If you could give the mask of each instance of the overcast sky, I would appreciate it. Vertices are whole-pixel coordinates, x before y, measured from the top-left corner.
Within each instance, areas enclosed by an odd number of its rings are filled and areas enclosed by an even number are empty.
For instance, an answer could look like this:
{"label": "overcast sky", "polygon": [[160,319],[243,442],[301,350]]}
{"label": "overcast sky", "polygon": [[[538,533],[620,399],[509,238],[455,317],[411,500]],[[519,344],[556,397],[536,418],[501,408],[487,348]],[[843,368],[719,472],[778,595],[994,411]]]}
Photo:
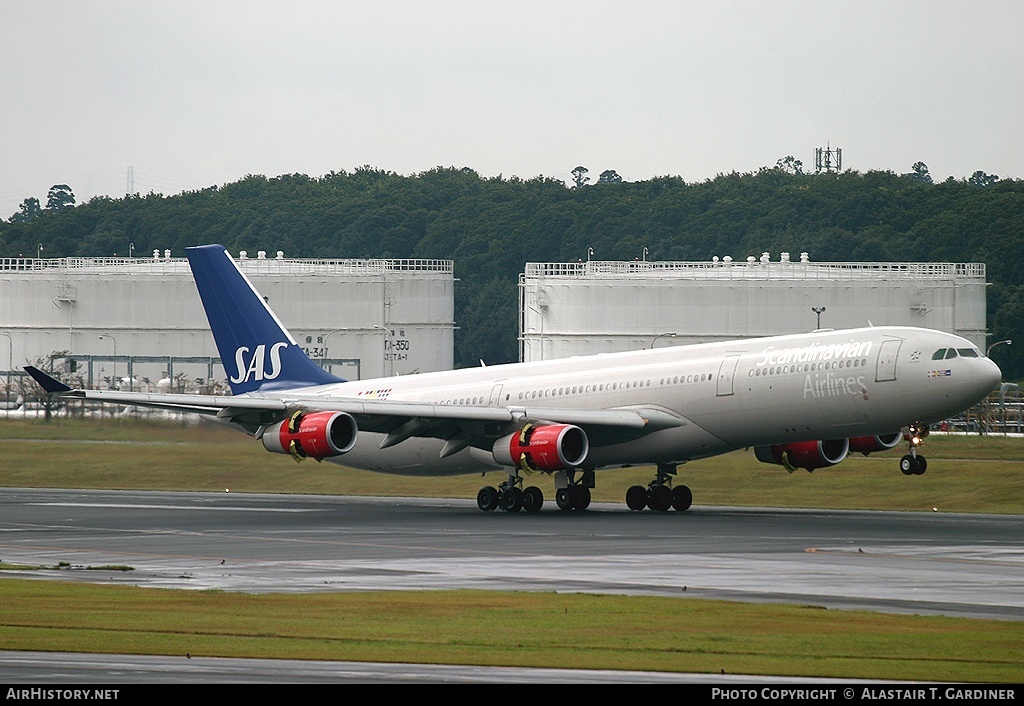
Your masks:
{"label": "overcast sky", "polygon": [[124,195],[131,166],[136,191],[170,194],[235,181],[247,174],[303,173],[317,176],[366,164],[408,175],[439,166],[471,167],[486,176],[548,176],[569,181],[572,168],[584,164],[593,178],[612,168],[629,182],[667,174],[698,182],[722,172],[755,170],[790,154],[812,168],[816,146],[841,147],[845,169],[908,172],[915,161],[926,162],[934,179],[963,178],[979,169],[1003,177],[1024,177],[1024,3],[1019,0],[806,2],[783,0],[753,2],[485,1],[183,2],[0,0],[0,218],[7,219],[29,195],[44,201],[51,184],[69,183],[80,203],[97,194]]}

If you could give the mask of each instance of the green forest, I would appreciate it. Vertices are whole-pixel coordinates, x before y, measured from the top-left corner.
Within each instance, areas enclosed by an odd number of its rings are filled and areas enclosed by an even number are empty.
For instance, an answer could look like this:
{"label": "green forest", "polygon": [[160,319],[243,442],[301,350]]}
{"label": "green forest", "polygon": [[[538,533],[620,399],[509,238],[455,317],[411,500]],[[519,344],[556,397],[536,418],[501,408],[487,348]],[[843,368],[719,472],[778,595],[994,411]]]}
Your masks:
{"label": "green forest", "polygon": [[971,178],[934,182],[921,162],[905,175],[888,171],[804,173],[798,161],[788,158],[754,172],[721,174],[712,179],[689,183],[673,175],[628,183],[610,169],[592,181],[586,168],[576,167],[572,184],[550,178],[486,178],[469,168],[438,168],[410,176],[367,167],[314,177],[294,173],[270,178],[251,174],[233,183],[169,196],[154,193],[121,198],[97,197],[77,206],[71,185],[54,185],[44,207],[37,197],[27,197],[18,211],[0,223],[0,257],[36,256],[40,244],[46,257],[128,255],[130,242],[138,256],[167,249],[180,258],[186,246],[219,242],[233,251],[283,250],[288,257],[361,258],[446,258],[456,262],[456,366],[517,360],[518,276],[527,261],[565,262],[586,259],[589,248],[597,260],[631,260],[645,255],[650,260],[707,260],[728,255],[737,260],[767,252],[809,252],[813,261],[903,261],[982,262],[987,264],[989,341],[1012,339],[1021,345],[999,346],[993,354],[1008,379],[1024,378],[1024,181],[975,172]]}

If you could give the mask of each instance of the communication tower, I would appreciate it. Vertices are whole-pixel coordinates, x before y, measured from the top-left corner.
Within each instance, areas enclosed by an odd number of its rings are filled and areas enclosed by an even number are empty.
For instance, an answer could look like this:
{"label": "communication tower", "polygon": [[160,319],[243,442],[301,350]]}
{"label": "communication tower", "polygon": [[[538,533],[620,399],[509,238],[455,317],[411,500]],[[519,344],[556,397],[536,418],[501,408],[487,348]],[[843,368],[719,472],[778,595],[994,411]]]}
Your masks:
{"label": "communication tower", "polygon": [[815,153],[815,169],[816,173],[825,172],[835,172],[837,173],[842,171],[842,152],[841,148],[832,149],[829,145],[825,148],[816,148]]}

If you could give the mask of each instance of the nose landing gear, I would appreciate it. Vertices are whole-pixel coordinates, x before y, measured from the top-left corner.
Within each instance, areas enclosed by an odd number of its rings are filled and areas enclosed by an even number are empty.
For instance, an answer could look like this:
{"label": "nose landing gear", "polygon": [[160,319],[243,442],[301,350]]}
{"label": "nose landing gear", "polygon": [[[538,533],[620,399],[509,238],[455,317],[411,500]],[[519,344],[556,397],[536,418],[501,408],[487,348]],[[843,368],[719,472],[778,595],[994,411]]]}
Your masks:
{"label": "nose landing gear", "polygon": [[910,425],[905,436],[908,442],[908,449],[909,453],[903,456],[900,461],[900,470],[905,475],[923,475],[927,468],[927,462],[925,457],[918,454],[917,450],[929,432],[928,426],[918,422]]}

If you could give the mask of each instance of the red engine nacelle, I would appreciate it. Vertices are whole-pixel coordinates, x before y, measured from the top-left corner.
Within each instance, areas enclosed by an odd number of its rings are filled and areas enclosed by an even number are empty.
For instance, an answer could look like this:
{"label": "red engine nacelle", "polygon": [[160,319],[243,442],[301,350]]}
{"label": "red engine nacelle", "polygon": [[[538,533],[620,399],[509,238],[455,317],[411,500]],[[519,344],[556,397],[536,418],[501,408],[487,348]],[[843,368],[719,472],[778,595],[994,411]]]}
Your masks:
{"label": "red engine nacelle", "polygon": [[355,420],[348,414],[341,412],[314,412],[310,413],[297,413],[288,419],[266,428],[262,436],[263,445],[268,451],[289,454],[298,461],[306,457],[320,459],[344,454],[352,449],[356,441],[357,427]]}
{"label": "red engine nacelle", "polygon": [[857,437],[849,439],[849,450],[852,452],[859,452],[866,455],[870,453],[891,449],[897,446],[903,438],[902,432],[896,432],[892,434],[877,436]]}
{"label": "red engine nacelle", "polygon": [[843,439],[798,442],[780,445],[755,447],[755,456],[760,462],[782,465],[791,471],[797,468],[803,468],[809,471],[819,468],[833,466],[845,459],[850,447],[849,439]]}
{"label": "red engine nacelle", "polygon": [[583,464],[589,451],[589,441],[585,433],[581,428],[571,425],[543,425],[535,426],[528,424],[521,430],[497,440],[492,447],[492,455],[499,464],[515,466],[526,469],[549,471],[561,470],[577,467]]}

